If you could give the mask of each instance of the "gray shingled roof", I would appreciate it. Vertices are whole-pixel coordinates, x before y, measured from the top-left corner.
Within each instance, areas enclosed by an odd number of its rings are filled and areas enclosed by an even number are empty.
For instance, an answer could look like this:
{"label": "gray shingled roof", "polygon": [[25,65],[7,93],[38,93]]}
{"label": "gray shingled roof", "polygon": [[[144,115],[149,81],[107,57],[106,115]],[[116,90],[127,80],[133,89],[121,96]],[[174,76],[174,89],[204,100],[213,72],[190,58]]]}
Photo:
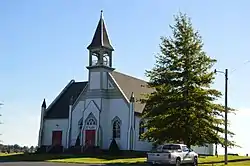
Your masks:
{"label": "gray shingled roof", "polygon": [[69,114],[69,105],[72,99],[74,103],[75,101],[80,94],[83,90],[87,84],[89,82],[77,82],[71,81],[73,82],[69,83],[68,87],[66,86],[62,92],[54,102],[52,103],[51,104],[46,111],[45,118],[47,119],[68,118]]}
{"label": "gray shingled roof", "polygon": [[114,78],[124,93],[128,100],[129,100],[132,92],[134,93],[135,99],[135,112],[140,113],[142,113],[144,109],[145,104],[143,104],[139,101],[143,96],[143,94],[150,93],[154,92],[153,91],[153,89],[147,87],[147,82],[143,80],[118,72],[114,71],[111,73]]}
{"label": "gray shingled roof", "polygon": [[110,43],[108,35],[102,14],[101,15],[101,16],[98,24],[93,38],[91,43],[87,48],[87,49],[100,48],[105,48],[109,49],[113,51],[114,50]]}
{"label": "gray shingled roof", "polygon": [[[62,92],[58,97],[48,108],[46,112],[45,117],[47,119],[68,118],[69,105],[72,95],[73,97],[73,104],[84,89],[88,82],[73,82],[68,85],[68,87],[66,86]],[[140,114],[141,112],[142,114],[145,104],[140,103],[139,99],[143,97],[142,94],[149,93],[150,93],[154,90],[151,89],[146,87],[147,83],[146,81],[118,72],[114,71],[111,73],[117,83],[129,101],[132,92],[134,93],[135,99],[135,112]]]}

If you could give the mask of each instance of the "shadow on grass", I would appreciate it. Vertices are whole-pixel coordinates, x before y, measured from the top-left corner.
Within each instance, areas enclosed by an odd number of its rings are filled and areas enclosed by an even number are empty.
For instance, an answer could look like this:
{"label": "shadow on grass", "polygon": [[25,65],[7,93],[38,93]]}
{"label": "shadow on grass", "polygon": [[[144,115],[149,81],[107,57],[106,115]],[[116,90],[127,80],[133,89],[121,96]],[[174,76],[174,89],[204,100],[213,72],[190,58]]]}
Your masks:
{"label": "shadow on grass", "polygon": [[[52,160],[59,160],[59,161],[57,162],[63,163],[64,161],[60,161],[60,160],[68,159],[73,159],[69,161],[64,162],[69,163],[81,163],[81,161],[79,162],[79,160],[86,158],[86,160],[82,162],[88,164],[88,157],[90,161],[91,160],[90,163],[93,163],[93,160],[100,160],[96,164],[100,163],[100,164],[111,161],[111,160],[128,159],[123,162],[114,162],[116,161],[106,164],[109,165],[117,164],[122,165],[129,165],[134,164],[141,165],[146,163],[141,161],[140,161],[135,158],[143,157],[145,156],[140,156],[128,155],[130,154],[116,156],[112,155],[105,154],[97,155],[91,154],[93,155],[81,154],[39,154],[32,153],[28,154],[12,154],[0,156],[0,162],[44,162]],[[92,161],[91,159],[92,157],[93,159]],[[130,160],[131,158],[131,161],[127,161]],[[133,161],[132,163],[130,162]]]}

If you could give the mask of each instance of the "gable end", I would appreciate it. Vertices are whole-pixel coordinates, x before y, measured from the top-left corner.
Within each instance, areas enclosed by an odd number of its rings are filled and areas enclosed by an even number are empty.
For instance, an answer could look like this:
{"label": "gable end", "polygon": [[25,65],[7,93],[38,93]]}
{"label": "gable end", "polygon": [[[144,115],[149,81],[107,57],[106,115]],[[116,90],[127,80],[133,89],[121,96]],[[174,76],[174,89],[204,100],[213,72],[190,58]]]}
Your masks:
{"label": "gable end", "polygon": [[73,102],[74,103],[87,84],[89,82],[77,82],[71,81],[62,91],[58,96],[47,109],[45,115],[45,119],[67,119],[69,116],[69,106],[71,98],[72,98]]}

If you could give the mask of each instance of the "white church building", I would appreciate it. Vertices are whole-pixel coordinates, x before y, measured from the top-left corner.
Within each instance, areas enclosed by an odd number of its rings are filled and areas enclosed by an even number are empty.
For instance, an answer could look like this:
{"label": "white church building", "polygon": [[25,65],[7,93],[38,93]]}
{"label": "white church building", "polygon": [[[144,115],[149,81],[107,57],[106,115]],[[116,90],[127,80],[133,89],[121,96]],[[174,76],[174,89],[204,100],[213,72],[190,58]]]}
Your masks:
{"label": "white church building", "polygon": [[[151,93],[153,90],[146,87],[147,82],[143,80],[118,72],[114,69],[112,64],[113,58],[112,53],[114,50],[110,42],[103,18],[102,13],[92,41],[87,48],[89,51],[88,81],[82,82],[78,82],[71,80],[61,92],[47,108],[46,103],[44,98],[41,110],[41,120],[40,125],[38,147],[45,146],[50,147],[56,145],[60,145],[66,149],[73,146],[96,146],[102,149],[108,149],[112,140],[115,139],[118,145],[121,150],[148,151],[152,149],[152,143],[147,141],[141,140],[140,136],[145,130],[141,125],[145,122],[140,118],[145,105],[138,101],[143,93]],[[195,151],[201,154],[213,155],[214,151],[213,144],[206,147],[192,147]]]}

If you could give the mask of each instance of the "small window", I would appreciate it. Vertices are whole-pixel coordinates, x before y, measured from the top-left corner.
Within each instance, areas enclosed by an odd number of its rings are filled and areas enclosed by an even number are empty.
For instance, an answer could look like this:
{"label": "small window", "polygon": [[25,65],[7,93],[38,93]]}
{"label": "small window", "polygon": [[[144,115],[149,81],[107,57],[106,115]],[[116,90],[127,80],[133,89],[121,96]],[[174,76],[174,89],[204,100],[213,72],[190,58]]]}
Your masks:
{"label": "small window", "polygon": [[108,81],[108,87],[109,89],[113,89],[114,87],[110,81]]}
{"label": "small window", "polygon": [[96,124],[95,120],[91,118],[91,120],[90,118],[87,122],[87,125],[96,125]]}
{"label": "small window", "polygon": [[142,134],[146,133],[145,132],[144,122],[142,120],[139,124],[139,137],[140,141],[142,138]]}
{"label": "small window", "polygon": [[113,123],[113,138],[120,138],[120,133],[121,135],[120,128],[120,121],[119,120],[115,120]]}

